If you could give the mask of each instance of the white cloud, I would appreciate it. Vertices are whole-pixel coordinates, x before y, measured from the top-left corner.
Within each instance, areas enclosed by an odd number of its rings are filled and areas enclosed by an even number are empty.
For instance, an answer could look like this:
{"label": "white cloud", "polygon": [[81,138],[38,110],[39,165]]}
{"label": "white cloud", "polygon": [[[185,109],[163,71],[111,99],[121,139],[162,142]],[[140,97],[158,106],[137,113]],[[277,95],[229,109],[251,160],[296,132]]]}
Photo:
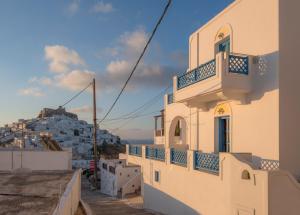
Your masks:
{"label": "white cloud", "polygon": [[40,89],[35,87],[30,87],[28,88],[20,89],[18,92],[19,95],[25,96],[29,96],[40,97],[44,96],[44,92],[43,94]]}
{"label": "white cloud", "polygon": [[[93,107],[85,105],[85,106],[74,108],[69,111],[75,113],[77,114],[84,113],[92,113],[93,111]],[[101,113],[102,112],[102,108],[97,108],[97,113]]]}
{"label": "white cloud", "polygon": [[[97,78],[101,89],[106,88],[111,88],[120,87],[124,82],[128,76],[136,62],[138,56],[142,51],[146,43],[148,38],[147,34],[143,28],[139,28],[132,32],[127,32],[121,35],[118,41],[118,45],[110,49],[117,50],[115,58],[108,63],[104,74]],[[147,60],[142,60],[138,66],[129,84],[129,88],[142,87],[160,87],[168,85],[172,80],[172,76],[176,73],[176,69],[172,67],[167,66],[163,66],[158,63],[153,64],[147,63]],[[152,56],[157,53],[152,52]]]}
{"label": "white cloud", "polygon": [[135,58],[140,54],[146,43],[148,39],[148,35],[147,34],[143,28],[138,28],[138,29],[132,32],[126,32],[122,35],[120,36],[120,40],[119,40],[122,47],[121,48],[123,51],[123,56],[128,56],[126,57],[130,59]]}
{"label": "white cloud", "polygon": [[74,70],[68,73],[56,76],[55,78],[57,85],[58,86],[71,90],[75,91],[76,90],[80,90],[89,84],[95,76],[96,75],[95,72],[93,72],[86,70]]}
{"label": "white cloud", "polygon": [[98,2],[93,6],[92,11],[96,13],[109,13],[114,11],[114,9],[111,3],[104,3],[103,1],[99,1],[101,2]]}
{"label": "white cloud", "polygon": [[[147,42],[148,36],[144,29],[141,27],[132,32],[126,32],[119,37],[116,41],[116,46],[103,49],[110,54],[110,61],[108,62],[104,71],[98,71],[96,72],[88,70],[84,61],[76,51],[61,45],[45,46],[45,57],[49,63],[49,67],[52,72],[52,77],[42,77],[40,78],[34,77],[29,80],[30,83],[37,83],[43,85],[59,87],[73,91],[77,91],[82,89],[94,78],[96,78],[98,90],[105,90],[109,91],[119,89],[124,83],[131,71],[139,55]],[[149,51],[145,59],[142,60],[136,70],[126,89],[131,89],[155,87],[164,87],[172,82],[172,76],[178,72],[178,65],[174,66],[166,66],[161,64],[159,60],[154,60],[155,63],[149,63],[148,58],[156,58],[160,59],[161,55],[159,46],[158,49],[156,49]],[[184,57],[177,53],[173,56],[169,56],[169,59],[179,60]]]}
{"label": "white cloud", "polygon": [[73,1],[68,5],[67,10],[70,15],[74,15],[79,9],[79,5],[80,1],[79,0],[75,0]]}
{"label": "white cloud", "polygon": [[67,72],[70,70],[70,66],[76,66],[85,65],[84,61],[83,60],[76,51],[69,49],[66,47],[59,45],[54,45],[52,46],[46,46],[44,50],[45,52],[45,57],[49,62],[49,67],[50,71],[58,73],[62,73]]}
{"label": "white cloud", "polygon": [[31,83],[37,83],[42,85],[49,86],[54,84],[52,79],[48,77],[43,77],[39,78],[37,77],[33,77],[29,79],[28,82]]}

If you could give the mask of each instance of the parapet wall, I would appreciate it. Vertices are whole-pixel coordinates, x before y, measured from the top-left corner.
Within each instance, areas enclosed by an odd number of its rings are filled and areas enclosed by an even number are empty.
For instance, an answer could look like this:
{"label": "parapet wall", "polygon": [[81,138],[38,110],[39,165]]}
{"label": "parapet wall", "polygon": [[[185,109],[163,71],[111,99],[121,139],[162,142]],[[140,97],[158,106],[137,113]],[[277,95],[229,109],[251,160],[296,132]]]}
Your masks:
{"label": "parapet wall", "polygon": [[73,215],[76,213],[79,203],[81,199],[81,170],[77,170],[74,174],[71,180],[68,184],[66,188],[66,189],[62,195],[58,204],[53,214],[54,215]]}
{"label": "parapet wall", "polygon": [[[217,174],[213,174],[207,171],[195,169],[195,159],[193,151],[187,149],[187,160],[186,165],[177,165],[170,162],[171,154],[168,148],[165,149],[165,160],[160,161],[145,157],[145,146],[142,146],[142,151],[141,155],[130,155],[127,148],[127,162],[141,166],[142,172],[142,194],[144,198],[144,207],[153,210],[166,214],[178,215],[183,214],[189,215],[204,214],[215,214],[230,215],[235,214],[266,215],[270,214],[275,215],[289,214],[290,215],[298,215],[300,210],[300,185],[290,173],[282,171],[270,171],[260,170],[255,167],[252,162],[252,156],[248,153],[220,153],[219,165],[220,167]],[[159,172],[159,177],[156,181],[155,172]]]}
{"label": "parapet wall", "polygon": [[41,170],[71,170],[72,168],[71,164],[72,154],[68,151],[27,151],[19,150],[17,151],[0,151],[0,171],[9,171],[18,169],[23,168],[29,169],[34,171]]}

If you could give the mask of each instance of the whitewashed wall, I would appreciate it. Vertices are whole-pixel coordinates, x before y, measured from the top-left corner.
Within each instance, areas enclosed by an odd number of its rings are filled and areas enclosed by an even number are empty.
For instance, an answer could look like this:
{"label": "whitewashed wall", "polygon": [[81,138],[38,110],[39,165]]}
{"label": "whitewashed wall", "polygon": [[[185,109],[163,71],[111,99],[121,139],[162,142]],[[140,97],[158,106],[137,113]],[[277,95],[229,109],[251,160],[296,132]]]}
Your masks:
{"label": "whitewashed wall", "polygon": [[[215,111],[217,106],[224,103],[228,104],[231,110],[230,119],[231,152],[249,152],[256,156],[269,159],[279,160],[279,87],[278,83],[279,45],[278,0],[236,0],[232,4],[206,24],[192,34],[189,41],[189,69],[192,69],[215,58],[215,45],[217,40],[217,36],[220,30],[229,31],[231,47],[231,52],[257,56],[257,68],[253,72],[252,92],[248,94],[245,100],[248,101],[243,104],[230,100],[215,102],[211,102],[207,104],[207,109],[203,110],[200,105],[188,106],[183,103],[174,103],[168,106],[165,99],[165,121],[166,146],[170,146],[172,141],[169,134],[172,121],[177,117],[182,117],[185,121],[187,126],[186,137],[186,141],[190,149],[195,149],[207,152],[216,152],[215,147],[216,141],[216,116]],[[194,86],[192,85],[188,87],[192,92]],[[194,84],[195,85],[204,84],[202,83],[208,80]],[[197,104],[197,98],[194,102]]]}
{"label": "whitewashed wall", "polygon": [[27,168],[33,170],[72,170],[71,161],[71,156],[69,151],[23,151],[0,151],[0,171],[8,171],[17,169],[22,168]]}
{"label": "whitewashed wall", "polygon": [[77,170],[74,174],[71,180],[67,185],[66,189],[60,198],[60,200],[53,214],[54,215],[73,215],[76,213],[79,203],[81,199],[81,170]]}

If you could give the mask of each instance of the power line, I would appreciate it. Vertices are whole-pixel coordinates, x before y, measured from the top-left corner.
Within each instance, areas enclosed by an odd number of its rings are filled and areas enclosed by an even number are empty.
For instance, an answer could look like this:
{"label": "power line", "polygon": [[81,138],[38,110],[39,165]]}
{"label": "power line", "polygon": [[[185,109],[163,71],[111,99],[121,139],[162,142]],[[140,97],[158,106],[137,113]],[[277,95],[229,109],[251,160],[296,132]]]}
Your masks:
{"label": "power line", "polygon": [[87,86],[80,91],[68,100],[67,99],[67,103],[66,101],[63,105],[60,106],[62,107],[66,106],[68,104],[76,98],[85,91],[88,87],[92,85],[92,82],[90,82]]}
{"label": "power line", "polygon": [[158,102],[158,99],[161,99],[161,95],[164,95],[171,86],[170,84],[169,86],[165,88],[149,100],[143,104],[139,107],[128,113],[122,115],[115,118],[110,118],[105,120],[104,122],[110,121],[112,120],[125,118],[134,114],[137,113],[137,112],[145,107],[147,107],[147,109],[151,106],[156,103],[157,100]]}
{"label": "power line", "polygon": [[167,12],[172,0],[168,0],[168,2],[164,9],[164,10],[151,34],[142,52],[132,70],[129,76],[121,90],[113,103],[99,123],[103,122],[110,113],[114,107],[125,89],[127,85],[134,73],[136,69],[144,55],[150,43],[156,32],[164,17]]}
{"label": "power line", "polygon": [[[65,102],[63,105],[57,106],[59,107],[63,107],[70,103],[72,101],[85,91],[92,83],[91,81],[88,85],[76,94]],[[43,118],[37,118],[39,119],[31,120],[33,121],[29,124],[25,124],[28,126],[30,126],[39,121],[43,120]],[[15,133],[23,130],[23,128],[19,129],[18,129],[14,131],[13,132]],[[2,136],[1,138],[0,136],[0,140],[1,140],[7,137],[8,136]]]}
{"label": "power line", "polygon": [[111,124],[118,123],[123,120],[131,119],[142,118],[140,117],[150,116],[154,114],[155,113],[157,113],[161,110],[155,110],[157,111],[153,111],[148,113],[132,116],[122,118],[118,118],[110,119],[110,121],[106,121],[102,123],[104,124],[108,124],[106,123]]}

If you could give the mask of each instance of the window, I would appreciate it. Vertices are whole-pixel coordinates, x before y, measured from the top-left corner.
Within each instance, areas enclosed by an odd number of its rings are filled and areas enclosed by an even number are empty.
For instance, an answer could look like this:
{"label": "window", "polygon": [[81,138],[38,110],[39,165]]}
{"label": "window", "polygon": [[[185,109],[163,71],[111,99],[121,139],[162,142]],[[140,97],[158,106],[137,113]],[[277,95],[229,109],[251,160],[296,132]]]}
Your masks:
{"label": "window", "polygon": [[175,134],[173,135],[177,136],[180,136],[181,131],[180,126],[180,122],[178,119],[178,121],[175,128]]}
{"label": "window", "polygon": [[155,178],[154,178],[156,182],[159,182],[160,180],[160,172],[159,171],[155,171],[155,175],[154,173]]}
{"label": "window", "polygon": [[216,44],[216,53],[222,52],[226,52],[229,53],[230,51],[230,38],[226,38],[222,40]]}
{"label": "window", "polygon": [[74,136],[79,136],[79,130],[78,129],[74,129]]}
{"label": "window", "polygon": [[109,172],[113,174],[115,174],[115,167],[109,166]]}
{"label": "window", "polygon": [[107,169],[107,164],[105,163],[102,164],[103,169]]}

